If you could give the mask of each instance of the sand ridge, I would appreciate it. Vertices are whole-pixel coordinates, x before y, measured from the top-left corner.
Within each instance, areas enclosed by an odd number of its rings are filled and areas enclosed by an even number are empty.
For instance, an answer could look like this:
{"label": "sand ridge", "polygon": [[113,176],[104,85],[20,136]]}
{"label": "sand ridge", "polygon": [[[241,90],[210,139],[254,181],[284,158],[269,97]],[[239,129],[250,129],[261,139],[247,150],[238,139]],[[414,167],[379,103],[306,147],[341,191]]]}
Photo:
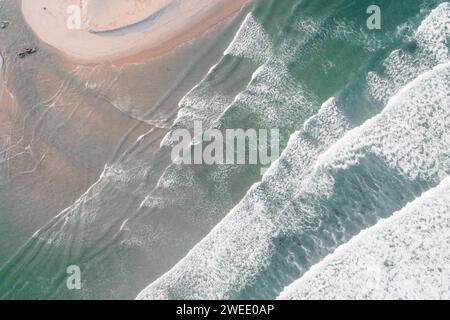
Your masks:
{"label": "sand ridge", "polygon": [[117,30],[123,28],[142,22],[147,19],[158,14],[164,10],[177,3],[177,1],[169,0],[108,0],[106,6],[104,0],[80,0],[80,5],[82,9],[82,13],[83,27],[90,32],[105,32]]}

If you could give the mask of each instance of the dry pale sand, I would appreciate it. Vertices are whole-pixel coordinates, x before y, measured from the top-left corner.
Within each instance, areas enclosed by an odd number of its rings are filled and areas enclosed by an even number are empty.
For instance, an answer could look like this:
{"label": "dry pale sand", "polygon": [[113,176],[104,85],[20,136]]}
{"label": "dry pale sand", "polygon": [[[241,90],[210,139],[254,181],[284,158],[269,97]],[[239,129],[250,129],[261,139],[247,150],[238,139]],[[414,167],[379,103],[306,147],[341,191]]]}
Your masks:
{"label": "dry pale sand", "polygon": [[173,2],[172,0],[93,0],[80,0],[83,14],[83,27],[92,32],[102,32],[116,30],[138,23],[154,15],[164,12]]}
{"label": "dry pale sand", "polygon": [[[145,52],[151,57],[159,56],[184,43],[198,36],[214,25],[241,9],[248,0],[100,0],[22,0],[22,11],[26,22],[42,41],[57,49],[78,63],[99,63],[119,60]],[[71,22],[77,21],[77,12],[73,6],[78,6],[80,14],[79,27]]]}

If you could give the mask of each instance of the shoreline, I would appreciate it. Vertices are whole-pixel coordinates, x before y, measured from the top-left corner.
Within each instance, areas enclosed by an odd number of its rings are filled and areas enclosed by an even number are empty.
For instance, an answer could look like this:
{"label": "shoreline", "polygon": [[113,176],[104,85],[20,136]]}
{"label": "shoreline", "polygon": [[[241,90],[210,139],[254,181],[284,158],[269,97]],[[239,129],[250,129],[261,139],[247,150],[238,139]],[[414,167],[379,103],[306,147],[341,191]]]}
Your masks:
{"label": "shoreline", "polygon": [[[157,12],[158,16],[154,19],[150,17],[138,22],[129,17],[130,25],[116,29],[115,25],[109,25],[112,31],[93,32],[87,28],[72,30],[66,27],[66,9],[79,1],[73,0],[23,0],[21,6],[22,14],[26,23],[29,27],[43,43],[56,50],[70,62],[87,65],[109,63],[118,65],[143,60],[147,60],[159,57],[199,37],[228,18],[237,13],[248,4],[251,0],[184,0],[180,2],[173,0],[177,5],[172,7],[168,11],[161,14]],[[121,22],[114,20],[116,24]]]}

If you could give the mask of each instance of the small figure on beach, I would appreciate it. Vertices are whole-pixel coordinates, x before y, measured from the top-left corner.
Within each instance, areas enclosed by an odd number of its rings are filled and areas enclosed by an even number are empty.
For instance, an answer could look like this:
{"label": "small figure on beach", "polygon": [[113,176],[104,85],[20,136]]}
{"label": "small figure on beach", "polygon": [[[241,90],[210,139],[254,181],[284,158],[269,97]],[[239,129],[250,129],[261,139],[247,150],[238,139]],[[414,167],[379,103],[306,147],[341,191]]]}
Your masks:
{"label": "small figure on beach", "polygon": [[5,20],[6,21],[2,21],[0,24],[0,28],[2,29],[5,29],[9,26],[10,22]]}
{"label": "small figure on beach", "polygon": [[24,58],[28,55],[29,55],[33,54],[37,52],[37,48],[35,47],[31,48],[27,48],[24,50],[18,53],[17,56],[20,58]]}

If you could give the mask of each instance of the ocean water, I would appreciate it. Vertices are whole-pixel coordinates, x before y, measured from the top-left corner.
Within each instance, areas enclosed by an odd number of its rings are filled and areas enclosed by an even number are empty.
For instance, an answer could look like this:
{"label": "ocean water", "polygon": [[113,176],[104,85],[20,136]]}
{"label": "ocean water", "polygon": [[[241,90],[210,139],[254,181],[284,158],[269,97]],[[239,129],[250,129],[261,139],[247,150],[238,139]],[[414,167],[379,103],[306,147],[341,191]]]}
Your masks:
{"label": "ocean water", "polygon": [[311,269],[300,279],[285,289],[280,295],[280,299],[396,299],[400,297],[406,299],[449,299],[449,274],[445,271],[449,261],[449,225],[448,221],[449,201],[449,180],[445,179],[438,187],[432,189],[385,220],[380,222],[375,226],[361,233]]}
{"label": "ocean water", "polygon": [[[11,97],[11,112],[0,110],[0,297],[4,299],[97,299],[101,298],[180,299],[226,299],[423,297],[449,298],[439,279],[449,270],[447,178],[450,171],[450,2],[441,0],[378,0],[382,19],[381,30],[367,29],[367,9],[373,1],[359,0],[259,0],[218,30],[158,64],[130,65],[123,68],[75,66],[68,71],[52,51],[39,52],[36,62],[12,61],[17,46],[38,41],[20,21],[17,5],[2,0],[1,16],[16,17],[17,38],[0,32],[0,47],[6,63],[3,69]],[[262,175],[260,165],[174,165],[170,160],[174,129],[184,128],[193,131],[194,121],[202,121],[204,129],[279,129],[282,154]],[[66,267],[72,265],[81,266],[82,289],[68,291]],[[379,270],[380,279],[366,291],[345,283],[364,283],[371,268]],[[421,260],[428,261],[427,272],[415,286],[404,282],[416,278]],[[408,225],[432,229],[434,233],[402,231]],[[167,80],[151,78],[152,72],[167,74]],[[405,279],[394,276],[397,269]],[[438,248],[431,243],[444,241]]]}

